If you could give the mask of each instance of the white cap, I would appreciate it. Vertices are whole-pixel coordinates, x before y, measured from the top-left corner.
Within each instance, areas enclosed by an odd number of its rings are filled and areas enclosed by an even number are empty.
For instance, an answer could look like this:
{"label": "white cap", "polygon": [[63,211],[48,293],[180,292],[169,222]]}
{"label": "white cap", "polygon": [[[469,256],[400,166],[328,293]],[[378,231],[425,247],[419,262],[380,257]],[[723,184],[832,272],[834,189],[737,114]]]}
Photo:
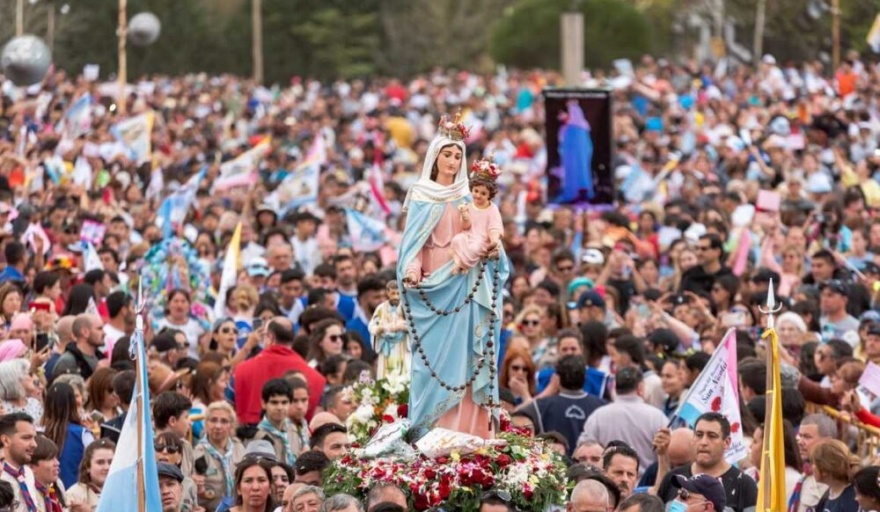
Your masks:
{"label": "white cap", "polygon": [[601,251],[595,248],[591,248],[585,250],[581,257],[581,262],[585,264],[598,265],[604,265],[605,260],[603,255]]}
{"label": "white cap", "polygon": [[807,192],[814,194],[824,194],[832,192],[832,185],[828,176],[821,172],[815,172],[808,177],[806,187]]}

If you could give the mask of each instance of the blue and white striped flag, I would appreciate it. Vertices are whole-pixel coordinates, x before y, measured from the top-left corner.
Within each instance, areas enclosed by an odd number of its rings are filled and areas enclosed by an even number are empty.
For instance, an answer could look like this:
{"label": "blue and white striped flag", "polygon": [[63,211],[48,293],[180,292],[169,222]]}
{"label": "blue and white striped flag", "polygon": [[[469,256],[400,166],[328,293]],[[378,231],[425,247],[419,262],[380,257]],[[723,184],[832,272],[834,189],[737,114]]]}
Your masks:
{"label": "blue and white striped flag", "polygon": [[[143,318],[139,315],[137,319],[137,328],[131,339],[131,349],[135,356],[139,375],[138,383],[120,435],[119,441],[97,508],[97,512],[138,511],[145,512],[162,511],[162,506],[153,440],[154,436],[151,417],[145,348],[143,333]],[[139,491],[144,492],[141,497]]]}
{"label": "blue and white striped flag", "polygon": [[160,206],[156,220],[156,225],[163,230],[163,238],[167,239],[171,237],[173,233],[173,225],[183,223],[190,208],[195,199],[199,186],[207,171],[204,166],[197,174],[193,176],[183,185],[164,199]]}
{"label": "blue and white striped flag", "polygon": [[387,239],[385,233],[386,226],[384,222],[367,216],[360,212],[351,208],[346,208],[347,225],[352,244],[352,248],[356,251],[361,252],[371,252],[376,251],[386,244]]}

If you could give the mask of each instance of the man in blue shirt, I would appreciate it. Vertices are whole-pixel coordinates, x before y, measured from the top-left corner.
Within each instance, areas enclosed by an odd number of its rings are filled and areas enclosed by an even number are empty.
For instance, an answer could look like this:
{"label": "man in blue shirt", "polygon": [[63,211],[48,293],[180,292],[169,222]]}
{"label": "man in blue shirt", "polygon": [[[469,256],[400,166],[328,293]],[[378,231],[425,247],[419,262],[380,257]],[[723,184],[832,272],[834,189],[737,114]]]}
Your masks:
{"label": "man in blue shirt", "polygon": [[590,395],[583,391],[584,384],[586,377],[586,360],[581,355],[569,355],[558,359],[556,366],[556,372],[559,377],[560,391],[558,395],[540,398],[520,408],[537,418],[536,427],[539,433],[554,431],[561,433],[569,443],[569,457],[577,445],[578,437],[583,430],[588,417],[597,409],[607,404],[604,400]]}
{"label": "man in blue shirt", "polygon": [[23,273],[27,254],[25,247],[22,243],[15,241],[10,241],[5,247],[4,252],[7,265],[0,273],[0,283],[13,282],[19,284],[25,283],[25,277]]}

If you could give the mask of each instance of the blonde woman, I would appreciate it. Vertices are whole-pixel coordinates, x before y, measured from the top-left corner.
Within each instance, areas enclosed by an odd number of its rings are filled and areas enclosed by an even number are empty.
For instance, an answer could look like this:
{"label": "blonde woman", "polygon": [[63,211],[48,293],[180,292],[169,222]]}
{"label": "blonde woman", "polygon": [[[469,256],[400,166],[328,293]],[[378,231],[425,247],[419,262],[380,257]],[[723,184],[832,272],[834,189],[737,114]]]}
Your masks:
{"label": "blonde woman", "polygon": [[674,242],[669,251],[673,275],[662,278],[660,282],[661,291],[671,291],[678,290],[680,286],[682,277],[685,272],[691,268],[695,267],[698,263],[696,252],[685,239]]}
{"label": "blonde woman", "polygon": [[813,446],[810,452],[810,462],[814,477],[817,482],[828,486],[828,490],[814,509],[820,511],[829,510],[840,512],[856,512],[860,510],[851,478],[858,469],[858,457],[852,454],[846,444],[836,439],[823,439]]}
{"label": "blonde woman", "polygon": [[782,250],[782,264],[777,263],[773,237],[767,236],[762,243],[760,255],[760,262],[761,266],[777,272],[780,276],[780,280],[778,291],[778,296],[791,296],[792,292],[797,289],[801,282],[801,277],[804,273],[804,250],[796,245],[790,243],[785,245]]}
{"label": "blonde woman", "polygon": [[546,314],[542,307],[535,305],[530,305],[523,308],[514,320],[514,332],[523,336],[528,340],[531,355],[536,366],[541,367],[541,362],[551,361],[550,365],[556,359],[555,346],[551,347],[545,335],[543,326]]}
{"label": "blonde woman", "polygon": [[226,401],[217,401],[212,403],[207,407],[205,423],[205,437],[194,447],[194,458],[197,462],[196,466],[202,465],[197,461],[205,460],[204,485],[199,485],[199,504],[209,510],[214,510],[225,496],[233,496],[235,469],[245,454],[245,449],[242,444],[234,435],[237,424],[237,418],[234,410]]}
{"label": "blonde woman", "polygon": [[254,312],[259,300],[259,292],[255,287],[249,284],[238,284],[232,291],[227,302],[229,312],[234,319],[250,322],[254,316]]}

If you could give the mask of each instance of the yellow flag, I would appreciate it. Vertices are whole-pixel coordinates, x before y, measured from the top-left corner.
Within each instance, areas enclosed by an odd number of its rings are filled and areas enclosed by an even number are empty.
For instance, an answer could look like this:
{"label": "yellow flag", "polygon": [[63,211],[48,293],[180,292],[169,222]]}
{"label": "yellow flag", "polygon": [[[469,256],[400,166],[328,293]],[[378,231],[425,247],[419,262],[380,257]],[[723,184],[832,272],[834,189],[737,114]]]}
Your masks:
{"label": "yellow flag", "polygon": [[781,397],[782,388],[781,383],[780,365],[777,333],[774,328],[770,328],[762,336],[766,341],[768,356],[768,385],[766,393],[766,410],[763,434],[763,443],[759,477],[758,494],[756,512],[787,512],[785,477],[785,463],[783,421]]}
{"label": "yellow flag", "polygon": [[219,289],[215,304],[214,310],[215,320],[226,317],[226,296],[229,289],[235,286],[237,279],[238,271],[241,266],[240,255],[241,238],[242,222],[240,221],[236,227],[232,237],[228,245],[226,250]]}

